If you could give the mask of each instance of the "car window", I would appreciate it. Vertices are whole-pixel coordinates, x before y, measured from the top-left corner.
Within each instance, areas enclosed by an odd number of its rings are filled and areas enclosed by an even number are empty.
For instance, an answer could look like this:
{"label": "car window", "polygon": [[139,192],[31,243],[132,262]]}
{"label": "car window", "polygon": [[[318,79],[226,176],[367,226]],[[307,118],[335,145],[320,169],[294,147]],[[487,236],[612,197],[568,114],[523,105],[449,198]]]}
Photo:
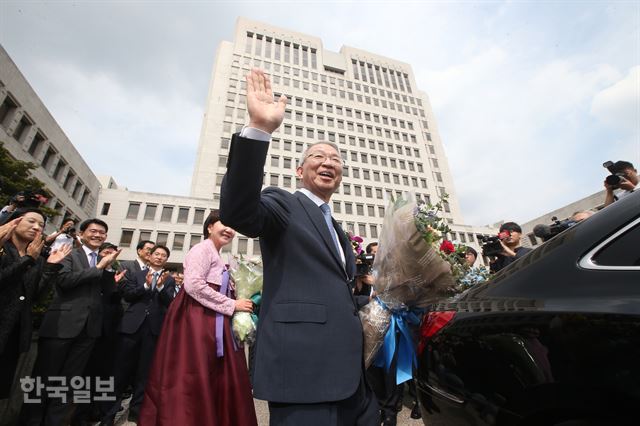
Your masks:
{"label": "car window", "polygon": [[602,266],[640,266],[640,225],[636,225],[613,240],[596,253],[592,261],[597,265]]}

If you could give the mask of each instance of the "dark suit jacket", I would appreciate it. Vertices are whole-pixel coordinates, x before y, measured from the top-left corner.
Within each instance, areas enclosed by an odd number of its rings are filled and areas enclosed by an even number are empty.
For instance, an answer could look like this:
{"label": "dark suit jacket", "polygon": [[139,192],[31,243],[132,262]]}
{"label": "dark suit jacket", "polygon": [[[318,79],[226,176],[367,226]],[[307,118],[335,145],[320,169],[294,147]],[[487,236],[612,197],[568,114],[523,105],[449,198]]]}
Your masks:
{"label": "dark suit jacket", "polygon": [[284,403],[312,403],[343,400],[354,394],[359,384],[362,369],[363,345],[362,327],[349,284],[355,272],[355,261],[350,244],[340,226],[333,221],[346,257],[346,269],[340,259],[319,207],[305,195],[299,192],[293,194],[276,188],[261,189],[268,143],[242,138],[236,135],[233,139],[221,194],[220,215],[223,223],[250,237],[259,237],[264,264],[264,288],[258,328],[253,386],[255,398]]}
{"label": "dark suit jacket", "polygon": [[37,301],[38,297],[43,296],[50,290],[51,277],[55,275],[62,265],[47,263],[44,257],[34,259],[27,255],[21,257],[12,242],[7,242],[3,245],[4,253],[0,258],[0,354],[4,352],[9,335],[15,327],[19,327],[19,351],[23,352],[29,349],[32,335],[32,319],[31,310],[33,303]]}
{"label": "dark suit jacket", "polygon": [[169,305],[173,299],[175,294],[175,281],[168,273],[164,281],[164,285],[161,291],[148,289],[144,287],[147,271],[139,271],[132,280],[127,279],[122,287],[122,293],[125,300],[130,303],[122,318],[119,332],[127,334],[132,334],[137,332],[146,318],[149,322],[152,333],[157,336],[160,333],[165,314]]}
{"label": "dark suit jacket", "polygon": [[45,314],[39,332],[39,337],[56,338],[73,338],[78,336],[85,326],[89,337],[98,337],[102,334],[103,322],[103,302],[104,292],[114,291],[113,275],[95,267],[90,267],[84,249],[80,247],[72,251],[62,262],[62,268],[54,280],[55,296],[48,310]]}
{"label": "dark suit jacket", "polygon": [[126,275],[125,277],[130,280],[134,280],[135,276],[141,269],[139,264],[137,260],[135,259],[133,260],[124,261],[120,262],[122,269],[127,270]]}

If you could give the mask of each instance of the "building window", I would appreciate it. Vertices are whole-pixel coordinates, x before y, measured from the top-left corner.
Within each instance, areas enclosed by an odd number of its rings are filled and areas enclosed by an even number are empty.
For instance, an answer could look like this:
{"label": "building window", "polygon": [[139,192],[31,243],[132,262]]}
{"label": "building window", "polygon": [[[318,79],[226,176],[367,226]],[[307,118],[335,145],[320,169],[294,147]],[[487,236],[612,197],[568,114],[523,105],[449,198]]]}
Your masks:
{"label": "building window", "polygon": [[82,187],[82,183],[81,181],[77,181],[75,185],[74,189],[71,195],[72,195],[72,198],[76,199],[77,196],[79,192]]}
{"label": "building window", "polygon": [[110,203],[103,203],[103,205],[101,211],[101,215],[108,215],[110,208]]}
{"label": "building window", "polygon": [[85,207],[86,202],[89,195],[90,194],[88,190],[85,188],[82,195],[80,200],[79,203],[81,207]]}
{"label": "building window", "polygon": [[147,230],[142,230],[139,232],[139,236],[138,243],[139,243],[142,241],[149,241],[151,238],[151,231]]}
{"label": "building window", "polygon": [[9,96],[6,96],[3,102],[0,106],[0,122],[4,127],[8,126],[14,114],[17,110],[18,106],[16,102]]}
{"label": "building window", "polygon": [[172,250],[177,251],[182,251],[184,247],[185,234],[175,234],[174,237],[172,248]]}
{"label": "building window", "polygon": [[245,254],[246,256],[248,249],[248,239],[243,237],[240,237],[238,240],[238,247],[237,252],[240,254]]}
{"label": "building window", "polygon": [[120,247],[130,247],[133,235],[134,230],[129,230],[123,229],[122,231],[121,238],[119,244]]}
{"label": "building window", "polygon": [[147,204],[145,211],[144,218],[144,220],[155,220],[156,213],[157,209],[157,205]]}
{"label": "building window", "polygon": [[165,222],[171,222],[171,220],[173,212],[174,207],[172,206],[163,206],[161,217],[160,221]]}
{"label": "building window", "polygon": [[61,159],[60,159],[57,164],[52,175],[52,179],[57,181],[59,179],[60,175],[60,174],[66,165],[66,163]]}
{"label": "building window", "polygon": [[179,210],[177,221],[177,223],[187,223],[189,211],[189,208],[185,207],[180,207]]}
{"label": "building window", "polygon": [[204,214],[205,210],[203,209],[195,209],[194,217],[193,220],[193,224],[199,225],[204,223]]}
{"label": "building window", "polygon": [[140,203],[134,203],[130,202],[129,205],[126,217],[128,219],[137,219],[140,207]]}
{"label": "building window", "polygon": [[191,234],[190,236],[190,240],[189,247],[190,249],[201,241],[202,237],[201,235],[197,234]]}
{"label": "building window", "polygon": [[168,237],[168,233],[166,232],[158,232],[157,235],[156,240],[156,244],[159,245],[167,245]]}
{"label": "building window", "polygon": [[13,136],[16,140],[21,141],[24,136],[28,133],[33,123],[26,115],[23,115],[20,120],[14,131]]}
{"label": "building window", "polygon": [[45,140],[44,136],[39,132],[37,132],[32,141],[28,150],[29,154],[33,157],[36,157]]}
{"label": "building window", "polygon": [[353,212],[352,203],[346,202],[345,203],[345,214],[353,214]]}

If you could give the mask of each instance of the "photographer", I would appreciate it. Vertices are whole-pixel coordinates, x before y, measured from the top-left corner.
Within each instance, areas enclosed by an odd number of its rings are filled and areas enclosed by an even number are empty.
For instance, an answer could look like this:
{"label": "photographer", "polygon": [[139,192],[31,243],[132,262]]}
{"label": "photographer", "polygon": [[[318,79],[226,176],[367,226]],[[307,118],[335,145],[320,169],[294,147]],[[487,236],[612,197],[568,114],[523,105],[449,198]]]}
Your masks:
{"label": "photographer", "polygon": [[604,165],[613,174],[604,181],[606,192],[604,205],[607,206],[611,204],[615,201],[624,197],[633,192],[638,185],[639,180],[637,172],[632,163],[625,161],[618,161],[612,164],[609,162]]}
{"label": "photographer", "polygon": [[353,284],[353,292],[359,309],[366,305],[375,296],[375,292],[373,288],[373,276],[371,273],[371,269],[378,247],[378,242],[372,242],[367,245],[365,249],[366,256],[356,256],[357,272]]}
{"label": "photographer", "polygon": [[514,222],[507,222],[502,225],[499,230],[500,239],[500,243],[503,249],[501,253],[497,254],[495,259],[490,264],[490,269],[492,273],[496,273],[505,267],[532,250],[532,249],[520,246],[522,230],[518,224]]}
{"label": "photographer", "polygon": [[45,244],[51,246],[52,249],[56,249],[60,247],[65,244],[69,244],[73,248],[75,248],[77,239],[75,236],[75,227],[74,229],[75,221],[72,219],[66,219],[63,223],[61,227],[58,231],[47,236],[45,240]]}

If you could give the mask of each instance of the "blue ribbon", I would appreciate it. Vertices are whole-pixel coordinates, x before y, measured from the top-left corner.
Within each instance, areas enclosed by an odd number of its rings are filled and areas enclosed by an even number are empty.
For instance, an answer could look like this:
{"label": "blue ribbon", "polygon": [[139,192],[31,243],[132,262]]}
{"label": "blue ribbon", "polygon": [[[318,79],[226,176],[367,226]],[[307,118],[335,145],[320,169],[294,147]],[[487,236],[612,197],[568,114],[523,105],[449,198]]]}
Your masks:
{"label": "blue ribbon", "polygon": [[[255,310],[256,309],[260,307],[262,297],[261,293],[257,293],[252,296],[251,296],[250,300],[253,302],[254,306]],[[254,310],[251,314],[251,316],[253,323],[257,325],[258,321],[258,317]]]}
{"label": "blue ribbon", "polygon": [[408,325],[419,325],[424,310],[416,308],[410,309],[405,307],[400,309],[391,309],[377,297],[374,299],[385,309],[391,312],[390,326],[384,338],[383,344],[374,360],[373,365],[377,367],[383,367],[389,372],[394,356],[397,351],[396,376],[396,384],[401,384],[413,378],[413,367],[417,364],[413,339]]}

